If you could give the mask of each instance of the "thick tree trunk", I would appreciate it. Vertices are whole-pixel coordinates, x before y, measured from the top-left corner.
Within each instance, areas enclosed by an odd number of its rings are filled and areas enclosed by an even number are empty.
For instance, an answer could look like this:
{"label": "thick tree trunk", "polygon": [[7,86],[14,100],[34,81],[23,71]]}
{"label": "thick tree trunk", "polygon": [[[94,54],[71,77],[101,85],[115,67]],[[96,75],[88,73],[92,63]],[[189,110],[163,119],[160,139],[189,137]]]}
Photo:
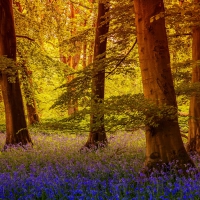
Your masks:
{"label": "thick tree trunk", "polygon": [[[14,83],[9,82],[9,74],[5,71],[1,71],[1,85],[3,96],[5,108],[6,118],[6,143],[5,147],[8,145],[15,145],[17,144],[24,145],[32,143],[27,127],[24,111],[22,98],[18,75],[17,71],[15,71],[16,78]],[[14,25],[14,21],[12,7],[12,0],[0,0],[0,32],[1,30],[0,39],[0,56],[6,56],[11,59],[16,60],[16,41]],[[15,70],[14,68],[11,70]]]}
{"label": "thick tree trunk", "polygon": [[[140,65],[142,77],[144,96],[160,107],[165,104],[177,108],[176,98],[173,83],[170,66],[170,59],[164,18],[160,18],[150,23],[150,18],[164,11],[164,6],[163,1],[157,0],[135,0],[134,3],[136,19],[135,20],[137,31],[137,36],[139,56]],[[159,122],[158,127],[151,127],[147,126],[146,131],[146,155],[145,166],[151,168],[157,166],[157,163],[168,163],[174,160],[179,160],[181,167],[188,163],[193,164],[186,151],[183,144],[180,132],[177,118],[174,120],[164,118]]]}
{"label": "thick tree trunk", "polygon": [[104,121],[103,104],[104,99],[105,77],[105,68],[104,63],[103,65],[101,61],[105,58],[106,47],[107,43],[107,38],[106,36],[104,41],[100,41],[101,36],[102,36],[108,33],[109,26],[109,22],[104,19],[103,17],[109,10],[108,5],[103,3],[99,3],[98,8],[98,13],[97,24],[94,49],[94,60],[92,84],[92,101],[91,106],[90,127],[90,132],[88,140],[85,145],[87,147],[93,146],[94,145],[98,145],[98,143],[107,143],[107,139],[104,125]]}
{"label": "thick tree trunk", "polygon": [[[189,126],[188,143],[187,150],[190,152],[198,152],[196,153],[200,154],[200,95],[195,93],[193,93],[191,98],[190,101],[189,117],[190,116],[189,122]],[[194,27],[193,30],[193,34],[192,53],[192,59],[195,61],[200,60],[200,27]],[[200,66],[199,64],[195,64],[197,65],[192,69],[192,83],[200,82]],[[199,4],[200,0],[196,0],[195,2]]]}

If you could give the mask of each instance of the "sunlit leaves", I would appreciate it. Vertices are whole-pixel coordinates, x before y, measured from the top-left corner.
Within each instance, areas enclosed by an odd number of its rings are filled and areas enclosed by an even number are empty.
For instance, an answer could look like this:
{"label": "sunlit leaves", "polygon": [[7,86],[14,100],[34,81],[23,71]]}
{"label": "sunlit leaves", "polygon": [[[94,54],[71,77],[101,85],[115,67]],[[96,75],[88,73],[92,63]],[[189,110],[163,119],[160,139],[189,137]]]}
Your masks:
{"label": "sunlit leaves", "polygon": [[159,20],[161,18],[165,17],[165,12],[160,12],[160,13],[150,18],[150,23],[151,23],[155,20]]}

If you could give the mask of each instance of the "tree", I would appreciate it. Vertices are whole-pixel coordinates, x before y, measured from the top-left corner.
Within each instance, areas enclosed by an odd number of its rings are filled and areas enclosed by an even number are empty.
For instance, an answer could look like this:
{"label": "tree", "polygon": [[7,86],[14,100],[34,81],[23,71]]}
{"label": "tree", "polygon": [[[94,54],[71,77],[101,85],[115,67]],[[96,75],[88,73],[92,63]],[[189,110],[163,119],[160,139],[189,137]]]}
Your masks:
{"label": "tree", "polygon": [[[135,19],[137,34],[138,47],[140,67],[142,76],[144,96],[159,107],[161,107],[165,105],[170,106],[176,109],[177,107],[176,99],[170,67],[170,59],[165,24],[165,19],[162,14],[164,11],[164,6],[163,1],[157,0],[135,0],[134,5],[136,18]],[[158,121],[156,126],[146,125],[146,156],[145,165],[149,168],[156,167],[158,163],[168,163],[174,160],[179,160],[180,167],[184,167],[184,164],[188,163],[193,164],[186,151],[183,144],[179,128],[177,116],[172,119],[166,116],[165,116]],[[155,15],[157,20],[151,20]],[[151,116],[151,112],[147,117],[147,118]]]}
{"label": "tree", "polygon": [[26,104],[28,119],[29,125],[37,124],[40,120],[39,121],[39,116],[37,112],[37,108],[36,103],[34,96],[33,87],[33,82],[31,77],[32,73],[32,71],[27,69],[25,62],[26,64],[25,60],[22,65],[23,69],[23,72],[22,79],[25,79],[21,81],[25,82],[23,83],[23,87],[24,95],[26,100]]}
{"label": "tree", "polygon": [[[98,7],[98,13],[96,29],[95,41],[94,48],[94,60],[92,76],[92,101],[91,105],[90,126],[90,131],[88,140],[85,145],[86,147],[90,147],[92,145],[97,145],[99,141],[100,142],[103,143],[107,143],[107,139],[104,124],[103,102],[104,101],[105,79],[105,65],[102,61],[106,56],[107,35],[109,28],[109,21],[106,17],[107,12],[108,14],[109,8],[109,1],[105,1],[107,3],[99,2]],[[103,39],[101,38],[104,37]]]}
{"label": "tree", "polygon": [[[190,117],[189,122],[189,126],[188,143],[187,150],[190,151],[194,152],[195,151],[199,153],[200,155],[200,98],[199,94],[194,92],[191,97],[190,102],[189,115]],[[192,60],[195,61],[199,61],[200,59],[200,26],[197,25],[192,28],[192,35],[193,39],[192,44]],[[192,83],[199,83],[200,81],[200,64],[198,63],[196,63],[192,70]],[[194,1],[196,4],[200,3],[200,0],[196,0]],[[199,23],[199,12],[197,16],[197,23]]]}
{"label": "tree", "polygon": [[[92,53],[91,49],[93,50],[94,48],[94,41],[92,41],[89,45],[87,41],[86,40],[83,44],[83,68],[84,68],[88,65],[90,65],[93,61],[93,52]],[[87,25],[88,18],[90,18],[94,10],[94,0],[89,0],[90,6],[91,4],[92,9],[90,9],[90,14],[88,17],[87,15],[84,21],[84,27],[88,26]],[[96,23],[95,19],[93,23],[92,22],[92,27],[95,27],[95,21]],[[88,53],[88,57],[87,55]]]}
{"label": "tree", "polygon": [[[32,143],[27,127],[24,111],[21,91],[19,82],[18,73],[15,65],[11,66],[7,65],[7,69],[1,69],[1,86],[5,108],[6,118],[6,142],[5,149],[9,145],[15,145],[19,144],[22,145],[26,145]],[[16,38],[15,33],[14,20],[12,6],[12,0],[3,1],[5,0],[0,0],[0,24],[1,28],[0,41],[0,54],[1,58],[6,58],[7,63],[10,60],[16,61]],[[14,74],[15,80],[14,82],[11,82],[11,75]],[[8,73],[12,70],[12,74]]]}
{"label": "tree", "polygon": [[[81,45],[80,43],[76,42],[74,46],[76,46],[76,50],[78,52],[74,55],[72,56],[71,54],[68,58],[68,64],[72,69],[77,70],[78,65],[80,60],[80,47],[79,48],[78,50],[77,46],[82,46]],[[76,31],[76,30],[73,20],[75,19],[75,15],[79,13],[79,11],[77,10],[75,10],[73,3],[70,2],[70,9],[71,15],[70,17],[72,21],[71,36],[75,35]],[[76,101],[70,101],[68,104],[68,115],[71,115],[78,111],[78,102]],[[73,80],[74,76],[72,75],[68,75],[67,78],[68,82],[71,82]]]}
{"label": "tree", "polygon": [[[22,64],[23,72],[22,79],[24,95],[26,100],[26,104],[28,119],[28,121],[30,125],[35,124],[39,122],[39,117],[37,112],[36,103],[32,89],[33,88],[33,84],[31,76],[32,75],[32,71],[28,70],[27,65],[26,67],[26,62],[23,57],[23,56],[20,51],[19,53],[22,60]],[[21,2],[14,1],[14,3],[17,7],[19,12],[22,13],[23,11],[23,9],[20,3]]]}

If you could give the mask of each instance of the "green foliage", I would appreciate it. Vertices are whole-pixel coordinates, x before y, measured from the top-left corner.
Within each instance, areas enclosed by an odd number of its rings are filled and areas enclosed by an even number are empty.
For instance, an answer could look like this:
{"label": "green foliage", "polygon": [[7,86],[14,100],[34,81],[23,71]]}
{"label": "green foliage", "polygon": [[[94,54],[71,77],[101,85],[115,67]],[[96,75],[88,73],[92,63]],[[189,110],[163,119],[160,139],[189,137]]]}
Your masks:
{"label": "green foliage", "polygon": [[[176,120],[177,114],[177,109],[170,106],[165,105],[158,108],[158,106],[154,104],[150,101],[144,98],[143,94],[136,94],[130,95],[130,94],[114,96],[110,96],[109,98],[105,99],[104,103],[96,103],[95,109],[91,110],[89,106],[84,107],[73,115],[61,120],[61,123],[65,123],[68,130],[75,131],[88,131],[90,126],[90,122],[89,118],[92,113],[96,113],[102,111],[96,116],[100,119],[103,114],[105,115],[104,123],[106,128],[106,131],[111,132],[119,130],[134,130],[139,128],[144,127],[145,124],[151,126],[155,127],[164,119],[172,120]],[[98,127],[100,122],[94,125]]]}
{"label": "green foliage", "polygon": [[[5,123],[1,122],[0,125],[0,132],[3,133],[6,131]],[[0,118],[0,120],[1,120],[1,119]],[[3,120],[2,119],[2,121],[3,121]]]}
{"label": "green foliage", "polygon": [[187,84],[189,83],[183,83],[177,86],[176,91],[177,95],[184,95],[186,97],[192,97],[190,96],[194,93],[199,94],[200,92],[200,83],[198,82],[194,83]]}
{"label": "green foliage", "polygon": [[[17,43],[17,65],[11,60],[3,56],[0,60],[0,64],[1,68],[9,70],[13,73],[12,68],[20,70],[20,77],[25,98],[28,103],[33,95],[37,104],[39,116],[45,120],[46,127],[62,126],[65,130],[73,130],[88,131],[90,114],[95,111],[90,111],[91,99],[91,89],[92,69],[94,64],[100,71],[102,66],[106,68],[106,83],[105,99],[102,109],[105,115],[106,130],[129,129],[142,126],[146,123],[155,127],[158,121],[165,117],[173,118],[174,111],[167,107],[159,108],[144,99],[142,93],[142,84],[138,60],[138,56],[137,47],[133,48],[136,33],[134,20],[133,3],[130,1],[123,0],[119,2],[115,0],[110,1],[110,11],[109,13],[110,25],[109,33],[102,38],[108,37],[108,46],[105,59],[98,63],[89,63],[89,58],[92,54],[93,50],[96,17],[97,15],[97,2],[91,3],[88,1],[78,1],[60,0],[49,2],[42,0],[32,1],[18,0],[22,7],[22,12],[19,12],[19,7],[14,4],[14,11],[16,27]],[[187,111],[189,98],[192,92],[199,92],[199,88],[198,84],[190,84],[192,67],[198,64],[191,61],[191,26],[198,24],[197,18],[199,9],[198,5],[185,2],[181,9],[176,1],[171,1],[165,0],[166,11],[153,16],[153,20],[157,20],[162,17],[165,17],[168,36],[171,60],[171,65],[180,111]],[[69,68],[69,63],[65,63],[60,60],[61,55],[65,56],[66,60],[71,56],[79,54],[81,58],[77,70]],[[70,103],[78,101],[79,111],[74,115],[67,117],[67,110]],[[86,45],[86,53],[87,67],[83,69],[83,45]],[[25,75],[23,65],[25,62],[27,69],[33,73],[29,76]],[[70,5],[74,6],[75,16],[71,17]],[[66,81],[69,76],[74,76],[71,82]],[[32,80],[32,86],[29,82],[30,77]],[[57,119],[52,123],[52,118]],[[108,19],[108,12],[105,17]],[[3,109],[3,104],[0,108]]]}
{"label": "green foliage", "polygon": [[8,74],[8,78],[10,82],[15,82],[16,74],[17,70],[21,69],[20,68],[19,66],[16,66],[16,64],[14,60],[10,58],[9,58],[6,56],[0,56],[0,69],[2,73],[4,73]]}

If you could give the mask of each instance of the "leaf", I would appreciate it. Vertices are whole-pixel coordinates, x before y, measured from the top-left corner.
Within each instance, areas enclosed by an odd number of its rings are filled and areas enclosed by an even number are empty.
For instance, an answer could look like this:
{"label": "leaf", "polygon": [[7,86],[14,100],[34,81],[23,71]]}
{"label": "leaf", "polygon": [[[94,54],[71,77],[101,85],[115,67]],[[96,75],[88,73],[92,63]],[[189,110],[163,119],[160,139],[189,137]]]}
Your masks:
{"label": "leaf", "polygon": [[181,16],[185,15],[186,11],[187,10],[181,10]]}
{"label": "leaf", "polygon": [[158,15],[160,15],[160,19],[161,18],[165,17],[165,12],[162,12]]}
{"label": "leaf", "polygon": [[155,16],[155,20],[156,20],[160,19],[160,15],[159,14]]}

